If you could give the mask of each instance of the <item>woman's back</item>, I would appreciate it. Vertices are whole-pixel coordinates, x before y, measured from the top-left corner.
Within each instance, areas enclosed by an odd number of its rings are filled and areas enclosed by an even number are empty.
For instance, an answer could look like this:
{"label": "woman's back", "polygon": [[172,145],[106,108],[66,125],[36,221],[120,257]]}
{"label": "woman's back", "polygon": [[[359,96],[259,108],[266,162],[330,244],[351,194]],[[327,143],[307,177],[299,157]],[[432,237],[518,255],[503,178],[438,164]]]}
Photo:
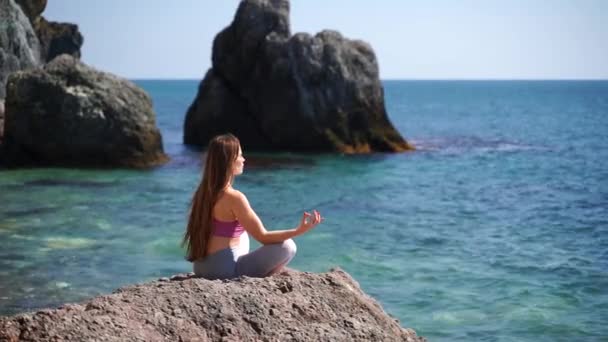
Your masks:
{"label": "woman's back", "polygon": [[230,188],[221,192],[215,205],[212,211],[213,216],[216,220],[223,221],[233,221],[237,219],[232,210],[231,202],[233,201],[234,194],[235,190]]}
{"label": "woman's back", "polygon": [[[230,223],[239,219],[234,214],[232,210],[232,205],[234,198],[234,189],[225,189],[220,195],[212,211],[212,215],[214,224],[214,231],[217,224]],[[215,235],[213,230],[208,244],[207,255],[211,254],[222,249],[235,247],[239,245],[241,241],[241,236],[237,237],[228,237]]]}

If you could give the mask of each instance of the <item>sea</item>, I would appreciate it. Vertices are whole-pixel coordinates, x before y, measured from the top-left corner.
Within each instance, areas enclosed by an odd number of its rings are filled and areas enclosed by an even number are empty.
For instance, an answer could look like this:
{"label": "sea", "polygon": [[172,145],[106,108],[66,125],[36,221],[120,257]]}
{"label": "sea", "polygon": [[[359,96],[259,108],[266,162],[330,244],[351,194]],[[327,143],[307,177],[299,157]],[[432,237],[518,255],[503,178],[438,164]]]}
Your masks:
{"label": "sea", "polygon": [[[376,153],[367,155],[275,153],[251,153],[244,146],[245,173],[236,179],[235,187],[245,193],[267,229],[295,228],[303,211],[318,209],[326,219],[318,228],[295,239],[299,250],[290,267],[303,271],[323,273],[337,266],[346,271],[402,325],[433,341],[608,341],[608,81],[411,81],[387,80],[382,82],[389,119],[401,134],[416,147],[416,151],[396,154]],[[197,91],[198,80],[135,80],[152,98],[169,163],[151,170],[32,169],[0,170],[0,315],[9,315],[86,300],[123,286],[192,271],[180,246],[192,194],[201,177],[202,151],[182,144],[184,116]],[[252,240],[252,249],[260,245]]]}

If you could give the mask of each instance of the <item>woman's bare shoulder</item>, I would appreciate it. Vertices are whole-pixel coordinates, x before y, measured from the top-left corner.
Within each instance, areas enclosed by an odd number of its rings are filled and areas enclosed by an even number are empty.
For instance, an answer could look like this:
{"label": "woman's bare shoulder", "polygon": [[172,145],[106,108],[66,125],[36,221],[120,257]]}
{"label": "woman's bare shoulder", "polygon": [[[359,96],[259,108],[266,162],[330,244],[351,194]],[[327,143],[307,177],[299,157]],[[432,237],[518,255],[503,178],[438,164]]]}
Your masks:
{"label": "woman's bare shoulder", "polygon": [[238,202],[247,201],[245,194],[240,191],[233,188],[231,188],[224,191],[224,197],[228,200],[232,202]]}

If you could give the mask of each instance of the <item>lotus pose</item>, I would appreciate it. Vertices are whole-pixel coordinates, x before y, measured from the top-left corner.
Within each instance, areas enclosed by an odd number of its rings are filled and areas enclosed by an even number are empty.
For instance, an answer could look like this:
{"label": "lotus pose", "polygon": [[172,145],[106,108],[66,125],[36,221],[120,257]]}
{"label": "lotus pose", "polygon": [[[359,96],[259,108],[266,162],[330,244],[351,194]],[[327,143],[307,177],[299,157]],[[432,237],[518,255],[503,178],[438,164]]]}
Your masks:
{"label": "lotus pose", "polygon": [[[215,136],[209,143],[203,177],[193,197],[187,229],[182,244],[187,247],[187,259],[192,262],[195,275],[211,279],[223,279],[241,276],[264,277],[278,272],[295,256],[296,246],[292,238],[305,233],[324,220],[316,209],[312,213],[304,212],[299,225],[294,229],[267,231],[262,222],[251,207],[245,195],[232,187],[234,177],[243,173],[244,160],[239,140],[231,134]],[[254,251],[249,253],[249,242],[248,233],[264,245]]]}

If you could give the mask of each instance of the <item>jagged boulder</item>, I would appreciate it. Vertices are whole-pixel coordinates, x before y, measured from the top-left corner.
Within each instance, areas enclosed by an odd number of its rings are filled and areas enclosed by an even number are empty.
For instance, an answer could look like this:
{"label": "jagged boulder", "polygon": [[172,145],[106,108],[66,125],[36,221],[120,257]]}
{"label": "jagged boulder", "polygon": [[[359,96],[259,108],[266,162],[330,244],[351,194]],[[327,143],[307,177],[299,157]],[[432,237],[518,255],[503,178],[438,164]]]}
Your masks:
{"label": "jagged boulder", "polygon": [[12,0],[0,0],[0,100],[5,98],[5,85],[9,74],[16,71],[36,67],[40,65],[40,49],[38,40],[34,31],[28,19],[16,3]]}
{"label": "jagged boulder", "polygon": [[76,24],[52,22],[47,21],[44,17],[40,17],[35,26],[35,30],[40,42],[41,54],[41,59],[47,63],[56,57],[63,54],[68,54],[76,58],[81,58],[81,47],[84,41],[84,39]]}
{"label": "jagged boulder", "polygon": [[238,136],[246,149],[306,151],[337,151],[349,153],[380,151],[394,152],[407,150],[412,148],[391,124],[386,112],[382,87],[375,55],[370,45],[360,40],[349,40],[336,31],[323,31],[313,36],[303,33],[292,35],[289,29],[289,0],[242,0],[239,6],[233,22],[215,37],[213,47],[212,66],[199,86],[199,92],[187,112],[184,125],[184,143],[204,146],[212,136],[225,132],[233,132]]}
{"label": "jagged boulder", "polygon": [[9,166],[68,166],[101,167],[148,167],[164,163],[168,159],[163,150],[161,135],[156,125],[156,119],[151,100],[145,92],[130,81],[94,69],[68,55],[61,55],[42,68],[17,72],[10,75],[7,85],[7,94],[5,106],[4,155],[5,163]]}
{"label": "jagged boulder", "polygon": [[9,317],[0,317],[0,340],[15,341],[78,340],[113,341],[344,341],[426,341],[412,330],[401,327],[398,321],[386,314],[377,302],[362,292],[358,284],[346,273],[338,269],[327,273],[315,274],[300,272],[291,272],[267,278],[242,278],[226,281],[211,281],[200,278],[176,277],[172,280],[166,279],[119,289],[113,294],[95,298],[86,303],[66,305],[56,310],[46,310]]}
{"label": "jagged boulder", "polygon": [[47,4],[47,0],[16,0],[29,19],[35,31],[40,43],[40,58],[45,63],[50,61],[61,54],[69,54],[76,58],[80,58],[81,54],[80,50],[84,41],[82,34],[80,33],[77,25],[68,23],[49,22],[41,15]]}

